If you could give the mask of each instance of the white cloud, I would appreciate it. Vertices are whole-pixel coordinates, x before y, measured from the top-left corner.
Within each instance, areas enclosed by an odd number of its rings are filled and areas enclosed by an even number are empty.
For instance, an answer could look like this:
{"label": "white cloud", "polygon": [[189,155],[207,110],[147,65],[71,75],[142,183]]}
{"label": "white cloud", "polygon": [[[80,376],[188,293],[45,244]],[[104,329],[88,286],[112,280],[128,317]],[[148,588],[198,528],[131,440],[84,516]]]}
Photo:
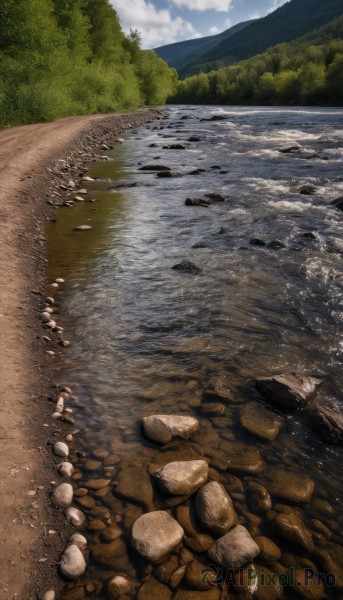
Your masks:
{"label": "white cloud", "polygon": [[179,7],[185,7],[190,10],[196,10],[200,11],[213,10],[220,12],[227,12],[231,9],[232,5],[232,0],[171,0],[173,4]]}
{"label": "white cloud", "polygon": [[289,0],[270,0],[269,3],[272,6],[267,10],[267,14],[269,14],[273,12],[278,8],[287,2]]}
{"label": "white cloud", "polygon": [[232,23],[230,18],[226,18],[224,22],[224,24],[227,28],[231,27]]}
{"label": "white cloud", "polygon": [[248,20],[253,19],[257,19],[261,18],[261,16],[256,10],[254,13],[250,14],[248,18],[250,19]]}
{"label": "white cloud", "polygon": [[196,30],[191,23],[186,21],[180,17],[172,18],[170,11],[165,9],[159,10],[148,0],[111,0],[112,5],[118,13],[123,31],[127,33],[132,29],[138,29],[142,36],[143,47],[155,47],[177,41],[181,39],[192,39],[202,37]]}
{"label": "white cloud", "polygon": [[212,35],[215,35],[219,33],[220,33],[220,31],[218,27],[214,26],[213,26],[209,29],[209,33]]}

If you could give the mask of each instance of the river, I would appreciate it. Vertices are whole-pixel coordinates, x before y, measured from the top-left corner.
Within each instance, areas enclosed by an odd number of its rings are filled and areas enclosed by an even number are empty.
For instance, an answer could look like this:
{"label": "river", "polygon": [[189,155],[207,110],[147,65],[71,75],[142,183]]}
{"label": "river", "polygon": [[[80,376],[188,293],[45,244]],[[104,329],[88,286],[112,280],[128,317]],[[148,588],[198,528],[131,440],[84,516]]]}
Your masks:
{"label": "river", "polygon": [[[281,549],[281,557],[272,564],[259,563],[273,572],[307,568],[334,573],[337,580],[343,577],[341,526],[342,522],[341,448],[327,443],[312,430],[305,411],[284,411],[267,404],[254,388],[255,378],[290,372],[308,373],[323,380],[317,399],[342,409],[343,229],[342,212],[329,204],[343,194],[342,156],[343,138],[343,110],[318,108],[170,107],[166,109],[166,119],[129,133],[107,153],[109,159],[90,166],[87,201],[59,209],[57,222],[48,225],[47,274],[49,281],[61,276],[66,282],[55,295],[58,321],[71,345],[55,358],[56,378],[73,388],[72,406],[76,420],[72,459],[77,468],[73,483],[83,489],[91,477],[111,479],[104,492],[90,490],[87,495],[93,499],[85,510],[89,522],[85,530],[90,550],[87,573],[77,585],[92,599],[109,598],[105,582],[117,572],[129,574],[140,590],[137,598],[188,598],[189,580],[181,579],[173,593],[167,585],[153,596],[153,585],[161,576],[157,566],[152,570],[129,549],[129,527],[143,511],[160,508],[178,510],[156,493],[152,504],[147,501],[151,468],[170,459],[205,458],[233,497],[237,514],[254,536],[267,536]],[[255,481],[272,489],[275,478],[284,477],[284,486],[292,488],[292,475],[311,479],[316,484],[312,500],[303,503],[272,493],[273,510],[280,511],[285,504],[297,509],[314,543],[310,549],[285,539],[273,528],[271,514],[254,509],[248,482]],[[193,415],[200,420],[200,430],[191,440],[159,448],[141,435],[140,417],[160,413]],[[283,424],[274,442],[252,434],[242,424],[242,411],[247,404],[277,416]],[[260,591],[256,598],[308,598],[340,598],[337,586],[316,589],[317,596],[304,595],[308,590]],[[219,193],[227,200],[206,206],[185,206],[186,198],[204,198],[206,193]],[[177,177],[158,177],[154,171],[139,170],[146,164],[162,164],[174,169]],[[228,391],[227,399],[206,399],[206,391],[215,381]],[[231,450],[237,456],[251,452],[251,464],[226,463]],[[185,259],[200,269],[191,273],[171,268]],[[117,486],[125,472],[137,479],[127,494],[125,484]],[[117,547],[103,531],[120,528]],[[93,226],[89,231],[77,232],[72,229],[84,223]],[[205,567],[209,560],[203,552],[194,555]],[[300,145],[299,151],[279,152],[280,148]],[[264,466],[255,466],[257,450]],[[169,149],[171,144],[182,144],[186,149]],[[206,598],[200,590],[192,598]]]}

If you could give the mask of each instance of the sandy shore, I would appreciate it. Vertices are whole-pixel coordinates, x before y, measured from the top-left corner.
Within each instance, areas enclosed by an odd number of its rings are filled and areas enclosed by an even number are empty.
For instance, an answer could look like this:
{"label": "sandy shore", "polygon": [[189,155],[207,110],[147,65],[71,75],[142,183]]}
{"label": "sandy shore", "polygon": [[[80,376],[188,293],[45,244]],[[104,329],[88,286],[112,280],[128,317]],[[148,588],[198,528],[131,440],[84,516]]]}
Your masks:
{"label": "sandy shore", "polygon": [[45,287],[44,260],[44,228],[46,219],[53,217],[56,198],[52,193],[59,186],[53,171],[56,161],[91,145],[93,158],[98,153],[103,143],[112,141],[117,134],[131,126],[137,127],[158,116],[155,111],[144,110],[129,114],[70,117],[55,122],[18,127],[0,131],[0,371],[1,393],[0,418],[0,567],[1,571],[0,600],[25,600],[42,598],[47,589],[57,589],[60,584],[56,566],[70,531],[60,510],[54,509],[50,504],[51,481],[56,480],[55,462],[52,457],[50,443],[62,427],[51,422],[51,404],[46,400],[53,383],[51,376],[51,358],[46,353],[46,343],[41,339],[44,334],[38,313]]}

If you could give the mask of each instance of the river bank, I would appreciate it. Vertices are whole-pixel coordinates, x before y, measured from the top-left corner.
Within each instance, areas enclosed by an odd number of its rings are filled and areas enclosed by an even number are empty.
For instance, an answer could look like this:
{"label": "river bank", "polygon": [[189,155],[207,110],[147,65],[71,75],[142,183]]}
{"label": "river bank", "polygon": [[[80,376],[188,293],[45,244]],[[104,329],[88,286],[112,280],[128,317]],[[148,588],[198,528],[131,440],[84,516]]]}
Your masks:
{"label": "river bank", "polygon": [[68,188],[69,171],[57,172],[56,165],[59,160],[66,160],[72,163],[72,172],[77,175],[82,166],[100,157],[102,144],[113,142],[118,134],[126,129],[139,126],[159,116],[159,111],[143,110],[130,114],[71,117],[51,123],[37,124],[0,131],[0,254],[1,258],[0,289],[1,346],[0,351],[0,376],[2,392],[0,449],[2,460],[0,466],[1,491],[0,502],[0,549],[1,579],[0,598],[8,600],[13,598],[26,600],[43,596],[45,590],[54,587],[57,563],[64,547],[68,529],[59,511],[53,509],[50,504],[51,482],[57,477],[49,444],[52,435],[62,428],[51,424],[51,405],[46,398],[52,393],[51,364],[53,357],[48,354],[41,321],[37,318],[44,294],[45,283],[44,232],[46,221],[54,218],[54,207],[59,205]]}

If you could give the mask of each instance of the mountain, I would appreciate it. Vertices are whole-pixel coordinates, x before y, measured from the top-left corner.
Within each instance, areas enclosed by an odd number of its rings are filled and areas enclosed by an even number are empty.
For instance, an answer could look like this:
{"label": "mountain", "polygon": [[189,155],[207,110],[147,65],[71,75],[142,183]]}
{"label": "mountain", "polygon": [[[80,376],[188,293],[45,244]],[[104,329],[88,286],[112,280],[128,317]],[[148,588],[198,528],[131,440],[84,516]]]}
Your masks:
{"label": "mountain", "polygon": [[260,19],[248,22],[244,28],[224,39],[220,40],[218,44],[201,53],[186,65],[178,67],[179,75],[183,77],[204,71],[206,72],[231,64],[258,54],[277,44],[294,40],[324,25],[333,19],[343,14],[343,0],[291,0],[267,16]]}
{"label": "mountain", "polygon": [[252,22],[251,21],[247,21],[238,24],[216,35],[195,39],[187,40],[158,47],[154,49],[158,56],[168,63],[169,66],[177,69],[177,70],[181,69],[196,59],[203,54],[209,51],[215,47],[221,42],[229,38],[243,29]]}

